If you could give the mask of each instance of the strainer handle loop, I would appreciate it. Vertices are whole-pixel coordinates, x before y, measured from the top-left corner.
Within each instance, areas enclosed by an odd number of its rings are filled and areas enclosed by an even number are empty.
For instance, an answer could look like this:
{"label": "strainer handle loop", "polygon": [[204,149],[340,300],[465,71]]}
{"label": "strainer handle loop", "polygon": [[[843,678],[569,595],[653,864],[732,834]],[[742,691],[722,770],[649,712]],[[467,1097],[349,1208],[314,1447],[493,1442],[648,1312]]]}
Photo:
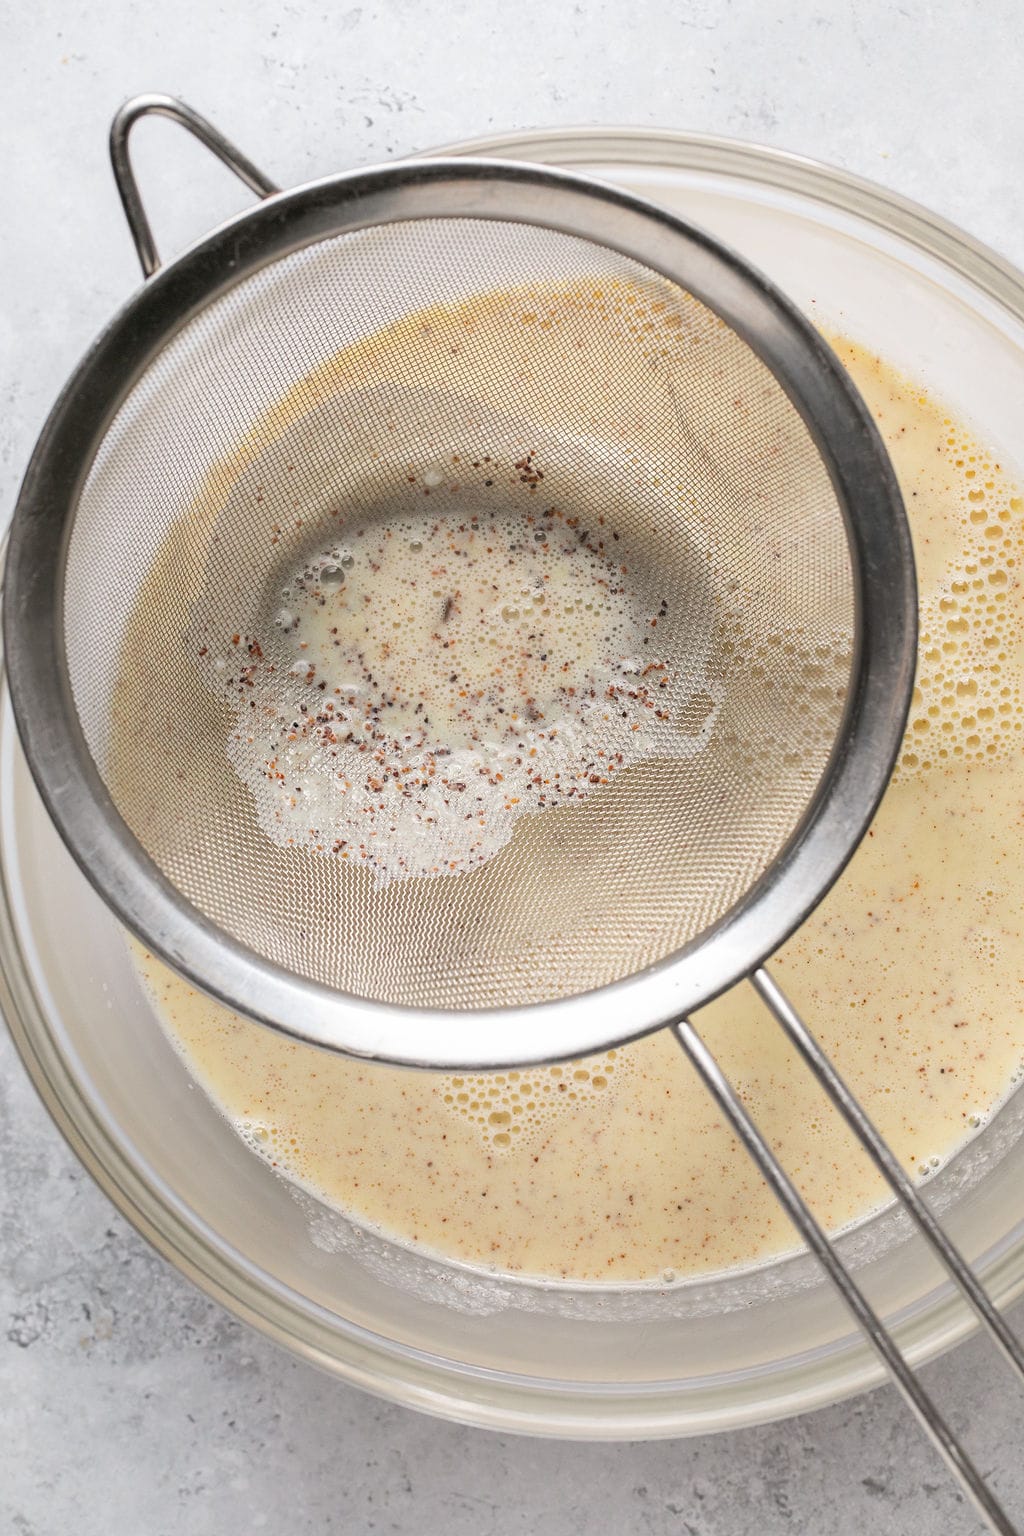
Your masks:
{"label": "strainer handle loop", "polygon": [[143,94],[130,99],[119,109],[112,122],[109,140],[110,155],[119,195],[145,277],[153,276],[161,264],[149,221],[130,160],[129,137],[134,124],[143,117],[153,115],[167,118],[183,126],[208,149],[248,187],[263,199],[281,190],[207,120],[181,100],[163,94]]}
{"label": "strainer handle loop", "polygon": [[1024,1379],[1024,1349],[977,1279],[959,1250],[950,1240],[894,1154],[817,1041],[767,970],[762,967],[751,976],[752,984],[874,1164],[960,1290],[1013,1369]]}
{"label": "strainer handle loop", "polygon": [[669,1026],[681,1047],[808,1248],[813,1253],[889,1373],[913,1413],[992,1531],[999,1536],[1021,1536],[981,1477],[976,1466],[916,1376],[889,1333],[748,1112],[745,1105],[689,1019],[681,1018]]}

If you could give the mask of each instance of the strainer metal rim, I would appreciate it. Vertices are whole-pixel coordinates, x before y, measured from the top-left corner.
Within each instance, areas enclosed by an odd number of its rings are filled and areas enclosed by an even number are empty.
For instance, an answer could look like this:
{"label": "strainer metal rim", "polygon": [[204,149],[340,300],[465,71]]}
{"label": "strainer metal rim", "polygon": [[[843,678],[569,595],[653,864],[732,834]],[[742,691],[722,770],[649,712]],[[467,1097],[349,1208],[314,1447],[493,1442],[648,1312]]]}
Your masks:
{"label": "strainer metal rim", "polygon": [[[845,866],[884,792],[909,710],[916,646],[916,584],[909,531],[895,474],[868,412],[840,363],[810,323],[772,284],[719,242],[651,203],[585,177],[516,162],[457,159],[407,162],[329,177],[274,196],[223,225],[151,278],[125,305],[83,359],[50,414],[30,463],[14,514],[4,586],[4,642],[12,702],[25,753],[42,798],[68,848],[107,904],[138,937],[208,994],[298,1038],[359,1055],[411,1065],[489,1068],[577,1056],[643,1035],[711,999],[748,974],[798,927]],[[64,650],[63,579],[73,511],[104,431],[135,382],[169,339],[209,302],[264,265],[326,237],[376,224],[439,217],[498,219],[539,225],[608,246],[689,290],[739,333],[781,381],[814,438],[833,482],[850,538],[859,638],[841,744],[797,830],[768,874],[700,940],[644,971],[586,994],[522,1007],[453,1011],[392,1006],[340,993],[285,971],[231,940],[177,894],[123,823],[89,754],[73,703]]]}

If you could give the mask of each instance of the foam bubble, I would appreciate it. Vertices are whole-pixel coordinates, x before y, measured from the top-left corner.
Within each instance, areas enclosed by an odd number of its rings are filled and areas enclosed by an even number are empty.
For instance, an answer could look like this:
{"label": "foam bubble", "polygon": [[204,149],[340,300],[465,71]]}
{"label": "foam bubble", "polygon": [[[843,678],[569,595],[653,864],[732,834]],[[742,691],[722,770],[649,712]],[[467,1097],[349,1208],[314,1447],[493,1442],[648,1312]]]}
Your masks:
{"label": "foam bubble", "polygon": [[1024,721],[1024,704],[1015,666],[1007,664],[1024,642],[1024,623],[1019,605],[1009,600],[1016,589],[1021,556],[1024,552],[1019,520],[1024,505],[993,461],[966,438],[947,437],[950,459],[948,466],[953,475],[951,507],[959,522],[957,559],[949,564],[935,588],[921,593],[917,679],[904,744],[897,767],[897,777],[906,777],[958,762],[979,762],[1003,756],[1019,747]]}
{"label": "foam bubble", "polygon": [[631,1054],[613,1048],[599,1056],[561,1064],[508,1071],[503,1073],[448,1075],[439,1080],[438,1095],[452,1115],[472,1125],[488,1149],[499,1153],[520,1150],[543,1139],[562,1115],[592,1107],[599,1108],[634,1070]]}

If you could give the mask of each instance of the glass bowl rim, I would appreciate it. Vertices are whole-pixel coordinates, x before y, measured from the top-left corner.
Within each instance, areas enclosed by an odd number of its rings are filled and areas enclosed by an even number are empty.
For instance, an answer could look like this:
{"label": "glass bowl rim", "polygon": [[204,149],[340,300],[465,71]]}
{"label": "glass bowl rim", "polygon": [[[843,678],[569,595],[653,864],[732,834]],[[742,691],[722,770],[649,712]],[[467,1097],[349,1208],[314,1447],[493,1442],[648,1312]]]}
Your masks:
{"label": "glass bowl rim", "polygon": [[[6,869],[0,863],[0,1004],[15,1046],[44,1105],[72,1150],[117,1209],[158,1252],[208,1295],[291,1351],[378,1395],[449,1419],[499,1430],[578,1439],[661,1438],[736,1429],[823,1407],[877,1386],[885,1377],[868,1345],[855,1337],[702,1387],[697,1404],[693,1382],[614,1383],[549,1381],[445,1359],[400,1343],[330,1313],[270,1280],[188,1212],[156,1172],[132,1161],[76,1081],[74,1068],[52,1035],[19,945]],[[430,155],[493,155],[571,166],[617,166],[710,175],[765,186],[856,217],[952,269],[1024,325],[1024,274],[994,251],[928,208],[864,178],[798,154],[731,138],[660,129],[581,127],[490,135],[429,150]],[[941,1353],[973,1332],[977,1322],[947,1284],[894,1328],[897,1339],[914,1365]],[[1000,1306],[1024,1292],[1024,1228],[1023,1223],[1001,1242],[982,1276]],[[15,729],[4,697],[3,778],[9,783]]]}

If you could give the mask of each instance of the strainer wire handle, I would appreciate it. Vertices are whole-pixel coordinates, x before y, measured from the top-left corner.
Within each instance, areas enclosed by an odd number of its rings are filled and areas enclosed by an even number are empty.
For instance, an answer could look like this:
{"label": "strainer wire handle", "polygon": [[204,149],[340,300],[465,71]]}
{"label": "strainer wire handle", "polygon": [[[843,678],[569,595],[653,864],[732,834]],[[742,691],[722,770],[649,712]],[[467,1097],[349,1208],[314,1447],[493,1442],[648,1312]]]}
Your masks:
{"label": "strainer wire handle", "polygon": [[1021,1536],[987,1486],[973,1462],[914,1373],[787,1173],[786,1173],[727,1077],[689,1019],[681,1018],[670,1026],[680,1045],[809,1249],[816,1258],[892,1377],[904,1399],[988,1525],[999,1536]]}
{"label": "strainer wire handle", "polygon": [[281,190],[206,119],[179,99],[164,94],[143,94],[130,99],[119,109],[112,122],[109,140],[110,155],[117,187],[144,275],[147,279],[157,271],[161,263],[130,158],[129,137],[134,124],[143,117],[153,115],[165,117],[184,127],[237,176],[245,185],[263,199]]}
{"label": "strainer wire handle", "polygon": [[1024,1349],[954,1244],[950,1240],[881,1135],[772,976],[762,967],[750,977],[752,984],[880,1172],[1014,1370],[1024,1379]]}

